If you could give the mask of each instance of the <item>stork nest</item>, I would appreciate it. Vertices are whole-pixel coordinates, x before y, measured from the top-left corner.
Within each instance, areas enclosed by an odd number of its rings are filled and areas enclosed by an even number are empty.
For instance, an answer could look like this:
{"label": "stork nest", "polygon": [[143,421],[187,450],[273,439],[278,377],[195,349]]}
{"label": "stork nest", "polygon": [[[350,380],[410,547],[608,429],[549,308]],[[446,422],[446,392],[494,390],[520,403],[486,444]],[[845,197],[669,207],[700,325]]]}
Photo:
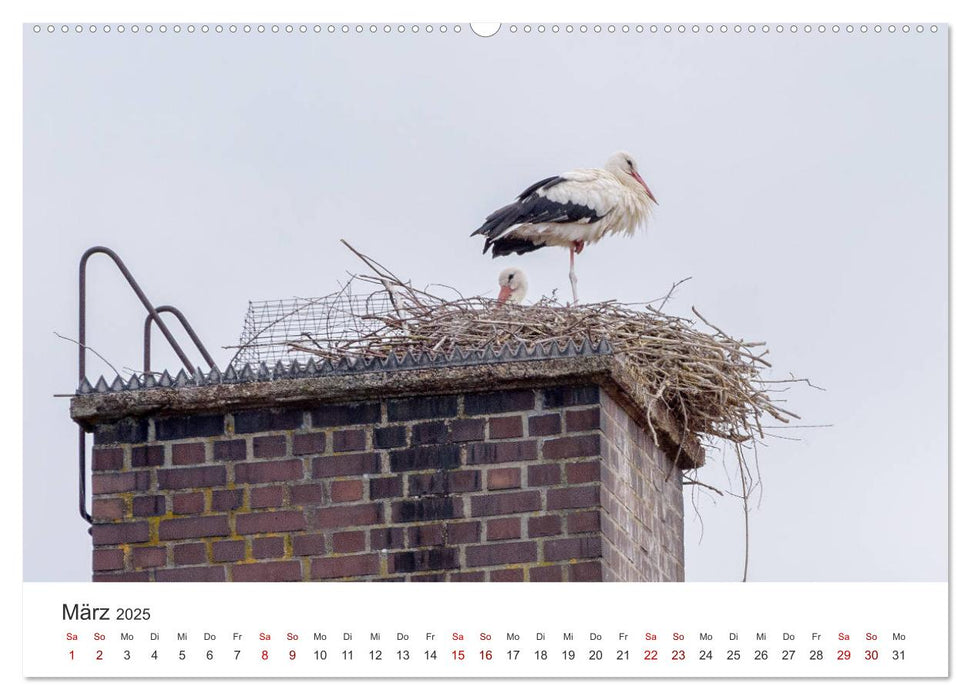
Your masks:
{"label": "stork nest", "polygon": [[743,443],[764,437],[763,424],[767,417],[784,424],[799,416],[781,407],[778,394],[798,379],[769,380],[762,374],[770,367],[764,343],[734,339],[693,310],[696,320],[666,314],[661,310],[677,285],[662,299],[638,305],[609,301],[567,306],[550,297],[531,305],[502,304],[480,297],[445,298],[402,281],[374,260],[354,251],[376,274],[351,277],[372,286],[372,294],[388,296],[387,313],[363,313],[360,318],[376,330],[348,339],[345,335],[287,342],[291,349],[330,359],[371,357],[384,358],[392,353],[500,349],[504,344],[546,348],[553,344],[609,341],[615,355],[622,357],[647,406],[660,401],[691,435]]}

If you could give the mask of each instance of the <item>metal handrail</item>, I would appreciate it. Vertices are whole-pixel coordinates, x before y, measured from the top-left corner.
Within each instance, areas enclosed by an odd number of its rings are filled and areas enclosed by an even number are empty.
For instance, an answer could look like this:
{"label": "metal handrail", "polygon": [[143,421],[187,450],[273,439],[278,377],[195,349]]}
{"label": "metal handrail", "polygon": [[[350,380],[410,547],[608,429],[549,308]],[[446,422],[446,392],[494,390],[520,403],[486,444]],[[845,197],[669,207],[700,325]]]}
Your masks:
{"label": "metal handrail", "polygon": [[[173,315],[179,320],[187,334],[190,338],[211,369],[217,367],[215,362],[182,312],[174,306],[168,305],[155,307],[156,314],[169,313]],[[155,317],[150,314],[146,316],[144,327],[143,358],[143,370],[146,375],[151,373],[151,330]]]}
{"label": "metal handrail", "polygon": [[[88,249],[81,256],[79,266],[79,284],[78,377],[79,385],[86,377],[86,266],[90,257],[99,253],[108,256],[116,265],[148,312],[148,318],[155,322],[174,351],[188,371],[192,373],[194,369],[185,353],[160,316],[160,310],[172,312],[182,323],[188,334],[210,366],[214,366],[214,362],[182,314],[173,307],[155,307],[148,299],[120,257],[112,250],[104,246],[96,246]],[[86,509],[86,436],[84,428],[79,425],[79,510],[82,518],[89,523],[93,523],[93,519]],[[146,371],[148,371],[149,349],[145,347]],[[146,339],[150,334],[149,321],[146,321]]]}

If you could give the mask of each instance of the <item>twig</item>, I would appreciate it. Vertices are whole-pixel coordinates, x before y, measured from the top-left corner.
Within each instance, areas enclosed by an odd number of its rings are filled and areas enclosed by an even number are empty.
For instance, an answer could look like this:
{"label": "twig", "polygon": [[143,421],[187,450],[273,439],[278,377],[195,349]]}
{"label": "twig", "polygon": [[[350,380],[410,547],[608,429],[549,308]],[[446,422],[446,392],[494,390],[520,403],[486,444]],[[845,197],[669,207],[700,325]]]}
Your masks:
{"label": "twig", "polygon": [[53,334],[62,339],[73,343],[87,351],[90,351],[107,364],[117,376],[121,376],[117,369],[101,354],[89,346],[83,345],[77,340],[62,335],[54,331]]}
{"label": "twig", "polygon": [[682,475],[682,483],[685,484],[700,486],[715,492],[720,496],[725,496],[724,492],[712,486],[702,482],[690,478],[686,476]]}
{"label": "twig", "polygon": [[683,283],[692,279],[692,277],[687,277],[673,284],[667,294],[666,294],[657,310],[661,311],[675,290],[679,286]]}

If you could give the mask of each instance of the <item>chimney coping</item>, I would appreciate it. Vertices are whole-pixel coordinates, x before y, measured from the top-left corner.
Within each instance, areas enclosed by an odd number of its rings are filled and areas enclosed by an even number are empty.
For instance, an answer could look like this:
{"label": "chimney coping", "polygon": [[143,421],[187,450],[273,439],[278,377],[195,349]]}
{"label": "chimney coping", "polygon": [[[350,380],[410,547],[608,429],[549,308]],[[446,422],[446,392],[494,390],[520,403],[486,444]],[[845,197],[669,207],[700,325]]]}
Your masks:
{"label": "chimney coping", "polygon": [[502,359],[496,356],[483,362],[454,364],[430,363],[407,369],[360,370],[342,373],[288,372],[289,378],[273,378],[250,381],[235,379],[243,373],[233,370],[234,382],[205,382],[143,388],[128,387],[95,389],[84,381],[81,391],[72,397],[70,411],[73,420],[90,432],[98,425],[132,417],[181,415],[283,407],[296,408],[324,403],[348,402],[422,395],[435,395],[545,387],[567,384],[595,383],[606,391],[646,430],[680,469],[690,469],[703,466],[704,451],[697,436],[683,431],[676,418],[667,408],[640,388],[627,369],[623,356],[601,346],[588,347],[564,357]]}

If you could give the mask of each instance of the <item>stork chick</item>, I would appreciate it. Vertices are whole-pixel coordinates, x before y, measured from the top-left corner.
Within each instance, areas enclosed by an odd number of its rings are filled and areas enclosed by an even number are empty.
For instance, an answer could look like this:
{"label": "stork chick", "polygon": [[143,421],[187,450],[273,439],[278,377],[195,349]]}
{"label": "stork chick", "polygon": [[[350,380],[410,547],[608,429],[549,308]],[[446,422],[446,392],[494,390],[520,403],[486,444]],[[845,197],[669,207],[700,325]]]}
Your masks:
{"label": "stork chick", "polygon": [[497,301],[501,304],[508,302],[518,304],[522,302],[525,297],[528,286],[527,280],[524,272],[518,268],[506,268],[499,275],[499,280],[500,290]]}
{"label": "stork chick", "polygon": [[567,247],[570,251],[570,278],[574,303],[578,302],[574,257],[589,243],[595,243],[608,234],[632,235],[646,220],[657,200],[640,175],[633,157],[622,150],[610,157],[603,169],[578,169],[538,181],[522,192],[516,201],[493,212],[473,234],[486,236],[483,254],[491,248],[493,257],[530,252],[549,245]]}

